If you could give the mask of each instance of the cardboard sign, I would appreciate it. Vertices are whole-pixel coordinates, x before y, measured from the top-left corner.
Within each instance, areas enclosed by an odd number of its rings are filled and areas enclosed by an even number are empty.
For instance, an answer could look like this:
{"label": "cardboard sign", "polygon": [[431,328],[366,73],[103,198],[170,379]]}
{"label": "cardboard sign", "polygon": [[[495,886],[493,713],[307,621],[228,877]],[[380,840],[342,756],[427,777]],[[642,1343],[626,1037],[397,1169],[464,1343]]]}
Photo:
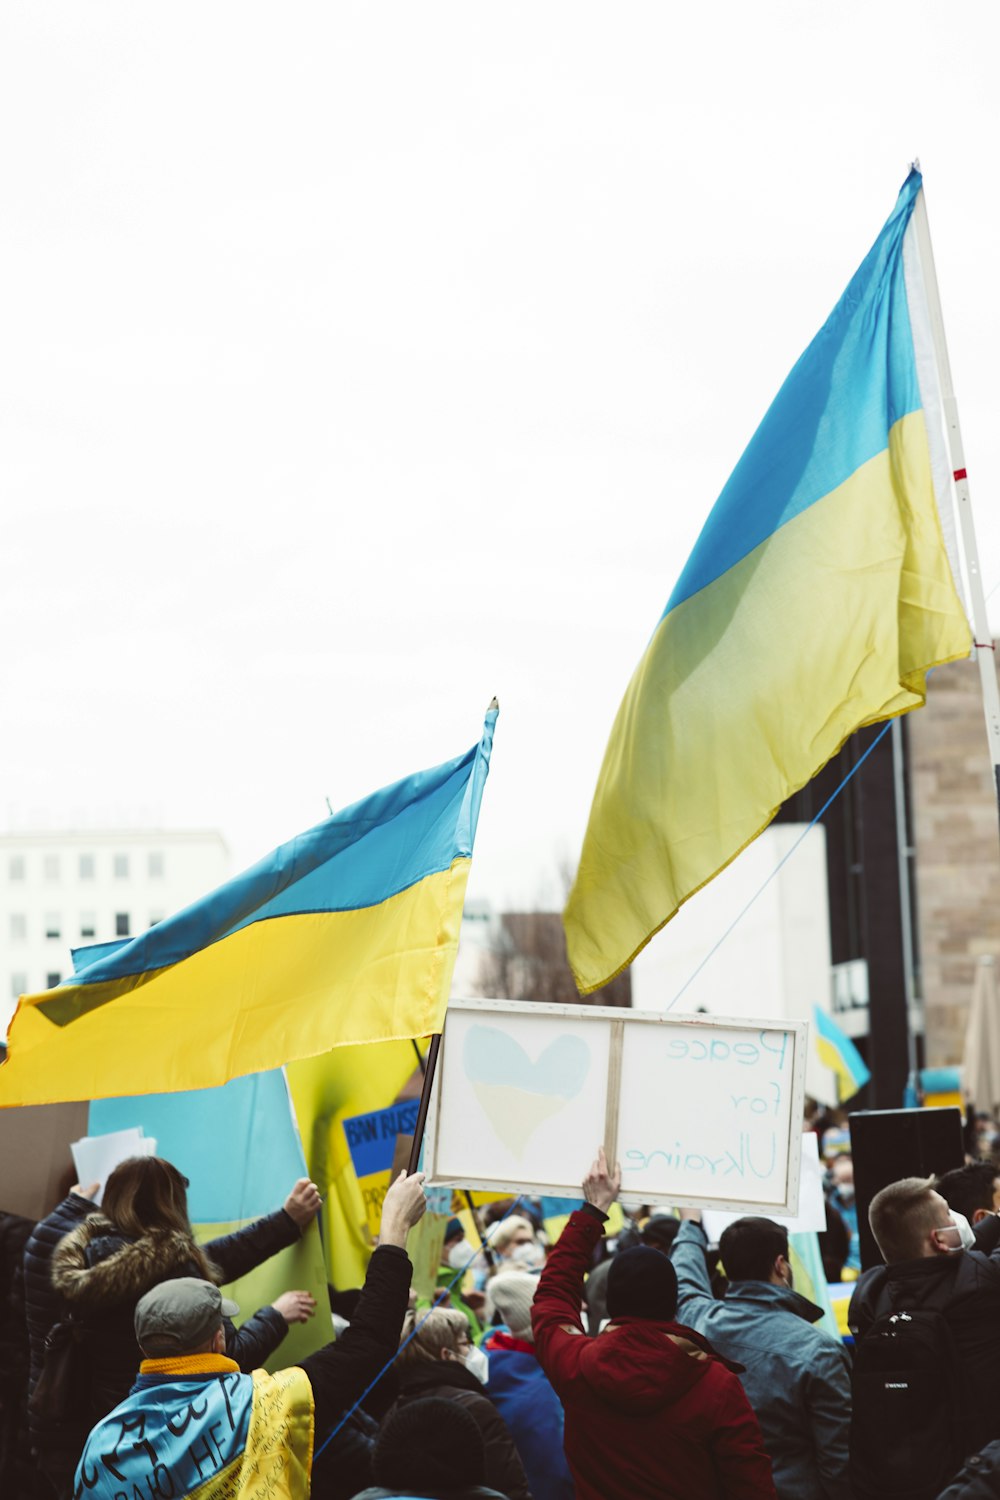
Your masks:
{"label": "cardboard sign", "polygon": [[55,1208],[74,1181],[71,1142],[87,1132],[88,1108],[86,1101],[63,1104],[32,1106],[0,1110],[0,1210],[38,1221],[46,1216]]}
{"label": "cardboard sign", "polygon": [[530,1005],[498,1000],[459,1000],[449,1004],[430,1113],[426,1160],[431,1183],[579,1198],[579,1183],[601,1143],[623,1166],[621,1202],[722,1208],[736,1212],[795,1213],[798,1201],[807,1024],[799,1021],[754,1022],[705,1016],[674,1016],[586,1006]]}

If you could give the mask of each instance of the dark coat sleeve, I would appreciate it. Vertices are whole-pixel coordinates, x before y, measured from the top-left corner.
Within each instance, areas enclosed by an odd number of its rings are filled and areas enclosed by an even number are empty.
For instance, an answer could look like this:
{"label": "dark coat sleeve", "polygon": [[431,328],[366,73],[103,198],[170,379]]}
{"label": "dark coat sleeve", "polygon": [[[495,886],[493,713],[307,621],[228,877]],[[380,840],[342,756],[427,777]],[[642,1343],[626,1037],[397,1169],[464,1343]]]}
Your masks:
{"label": "dark coat sleeve", "polygon": [[248,1373],[261,1367],[276,1350],[288,1332],[288,1325],[282,1314],[272,1306],[264,1306],[237,1328],[226,1319],[226,1352],[229,1358],[236,1360],[243,1372]]}
{"label": "dark coat sleeve", "polygon": [[395,1246],[381,1246],[372,1253],[364,1286],[349,1327],[339,1339],[303,1360],[302,1365],[311,1383],[315,1403],[315,1446],[317,1453],[345,1411],[355,1403],[397,1352],[406,1308],[412,1268],[405,1251]]}
{"label": "dark coat sleeve", "polygon": [[299,1228],[284,1210],[281,1209],[238,1230],[202,1245],[203,1251],[221,1268],[224,1283],[231,1282],[248,1273],[281,1250],[295,1244],[300,1236]]}
{"label": "dark coat sleeve", "polygon": [[485,1482],[488,1487],[499,1491],[511,1500],[532,1500],[528,1479],[509,1428],[488,1396],[461,1391],[453,1394],[453,1400],[465,1407],[475,1419],[483,1440],[485,1452]]}
{"label": "dark coat sleeve", "polygon": [[40,1373],[46,1335],[63,1313],[63,1301],[52,1287],[50,1271],[52,1257],[57,1246],[82,1220],[95,1211],[95,1205],[90,1201],[72,1193],[38,1224],[28,1240],[24,1254],[24,1289],[26,1316],[30,1345],[30,1384],[32,1389]]}

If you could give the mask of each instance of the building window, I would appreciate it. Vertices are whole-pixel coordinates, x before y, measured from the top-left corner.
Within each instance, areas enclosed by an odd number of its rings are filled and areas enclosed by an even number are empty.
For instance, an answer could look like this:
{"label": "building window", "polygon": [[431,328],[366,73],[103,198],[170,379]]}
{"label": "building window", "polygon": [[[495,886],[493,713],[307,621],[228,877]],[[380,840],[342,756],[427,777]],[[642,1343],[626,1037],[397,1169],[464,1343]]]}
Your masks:
{"label": "building window", "polygon": [[151,912],[149,919],[149,926],[152,928],[164,919],[164,913],[160,912]]}
{"label": "building window", "polygon": [[22,942],[26,940],[27,934],[27,920],[25,914],[11,913],[9,919],[10,941],[15,942]]}
{"label": "building window", "polygon": [[85,881],[95,879],[95,856],[91,853],[81,853],[79,857],[79,879]]}
{"label": "building window", "polygon": [[148,858],[148,874],[151,879],[162,879],[164,876],[164,856],[162,852],[150,852]]}
{"label": "building window", "polygon": [[20,881],[25,879],[25,860],[23,855],[15,854],[10,856],[8,864],[8,876],[11,881]]}
{"label": "building window", "polygon": [[22,972],[16,972],[11,974],[10,987],[10,991],[12,999],[19,999],[21,995],[27,992],[27,975]]}
{"label": "building window", "polygon": [[57,882],[60,878],[60,862],[58,854],[46,854],[43,859],[43,875],[46,882]]}
{"label": "building window", "polygon": [[46,988],[52,988],[58,985],[61,981],[61,973],[58,971],[49,971],[46,976]]}
{"label": "building window", "polygon": [[89,913],[80,915],[80,935],[81,939],[94,939],[96,936],[96,918],[94,914]]}
{"label": "building window", "polygon": [[130,930],[130,921],[128,913],[119,912],[115,914],[115,932],[117,937],[124,937],[129,936]]}
{"label": "building window", "polygon": [[113,861],[113,874],[116,879],[127,879],[129,875],[129,856],[126,854],[115,854]]}
{"label": "building window", "polygon": [[61,936],[61,919],[59,915],[55,913],[47,913],[45,919],[45,935],[46,939],[59,939]]}

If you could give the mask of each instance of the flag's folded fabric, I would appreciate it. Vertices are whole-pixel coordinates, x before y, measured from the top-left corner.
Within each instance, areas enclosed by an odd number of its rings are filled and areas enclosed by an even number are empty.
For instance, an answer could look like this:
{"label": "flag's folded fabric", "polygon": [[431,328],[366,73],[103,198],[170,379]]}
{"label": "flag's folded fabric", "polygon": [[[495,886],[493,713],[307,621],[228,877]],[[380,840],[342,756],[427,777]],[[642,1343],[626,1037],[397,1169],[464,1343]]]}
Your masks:
{"label": "flag's folded fabric", "polygon": [[347,1043],[409,1038],[440,1030],[448,995],[480,802],[489,764],[496,710],[490,708],[479,745],[453,761],[385,788],[282,846],[243,874],[131,942],[100,950],[92,962],[76,954],[77,972],[56,989],[22,998],[8,1032],[8,1057],[0,1068],[0,1106],[207,1088]]}
{"label": "flag's folded fabric", "polygon": [[581,992],[591,992],[619,972],[680,907],[761,832],[787,797],[806,783],[858,728],[922,705],[928,668],[967,655],[972,641],[944,536],[953,534],[928,313],[911,218],[922,180],[915,170],[903,186],[893,213],[829,319],[788,376],[710,514],[619,708],[600,774],[575,884],[565,912],[568,953]]}

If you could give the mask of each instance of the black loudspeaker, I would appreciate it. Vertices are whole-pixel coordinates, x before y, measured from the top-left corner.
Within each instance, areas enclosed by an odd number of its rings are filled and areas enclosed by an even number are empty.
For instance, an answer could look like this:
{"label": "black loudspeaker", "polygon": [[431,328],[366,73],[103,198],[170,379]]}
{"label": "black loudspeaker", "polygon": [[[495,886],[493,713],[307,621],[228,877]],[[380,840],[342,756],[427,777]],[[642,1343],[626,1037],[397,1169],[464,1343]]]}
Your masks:
{"label": "black loudspeaker", "polygon": [[957,1107],[857,1111],[848,1117],[851,1140],[862,1266],[864,1270],[884,1263],[867,1221],[870,1201],[880,1189],[904,1177],[938,1175],[965,1164],[961,1110]]}

